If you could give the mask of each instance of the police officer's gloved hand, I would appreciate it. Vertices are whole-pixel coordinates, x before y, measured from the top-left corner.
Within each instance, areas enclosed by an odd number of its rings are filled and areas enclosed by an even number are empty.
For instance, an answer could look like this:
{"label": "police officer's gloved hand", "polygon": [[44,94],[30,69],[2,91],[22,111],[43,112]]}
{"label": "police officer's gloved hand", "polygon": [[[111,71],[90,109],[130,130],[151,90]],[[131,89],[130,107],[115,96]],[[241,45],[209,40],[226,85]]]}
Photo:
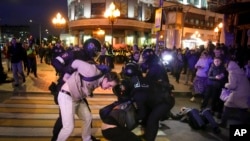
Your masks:
{"label": "police officer's gloved hand", "polygon": [[71,67],[72,66],[67,66],[64,70],[65,73],[71,74],[77,70]]}
{"label": "police officer's gloved hand", "polygon": [[111,69],[106,65],[96,65],[97,68],[103,73],[107,73],[111,71]]}
{"label": "police officer's gloved hand", "polygon": [[149,66],[145,63],[142,63],[140,67],[141,67],[142,72],[145,73],[147,71],[148,67]]}

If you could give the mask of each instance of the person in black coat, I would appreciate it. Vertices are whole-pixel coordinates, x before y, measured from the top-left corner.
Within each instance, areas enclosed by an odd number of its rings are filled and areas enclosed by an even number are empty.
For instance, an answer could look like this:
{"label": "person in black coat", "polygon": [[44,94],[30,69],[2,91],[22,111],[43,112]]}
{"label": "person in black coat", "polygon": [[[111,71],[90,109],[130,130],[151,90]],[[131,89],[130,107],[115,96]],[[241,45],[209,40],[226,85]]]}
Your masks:
{"label": "person in black coat", "polygon": [[[201,105],[201,109],[204,109],[208,107],[211,107],[212,113],[217,112],[218,112],[218,116],[220,119],[223,108],[223,101],[220,100],[220,94],[223,87],[226,82],[227,74],[226,68],[224,67],[224,63],[222,63],[222,59],[219,57],[215,57],[213,60],[213,64],[211,64],[208,74],[208,79],[207,88],[206,88],[204,97]],[[211,104],[209,104],[209,100],[211,99]]]}
{"label": "person in black coat", "polygon": [[21,75],[23,82],[24,83],[26,81],[25,76],[23,70],[23,63],[22,65],[24,58],[24,54],[25,50],[22,46],[21,43],[17,43],[16,38],[12,38],[10,47],[9,48],[7,52],[7,53],[10,57],[11,61],[12,69],[14,80],[14,86],[19,86],[19,75]]}
{"label": "person in black coat", "polygon": [[149,64],[143,64],[147,67],[147,73],[145,78],[141,73],[140,70],[136,70],[136,66],[132,69],[134,67],[130,67],[130,69],[125,68],[126,72],[125,75],[129,76],[129,85],[127,85],[131,91],[130,94],[136,104],[138,109],[137,114],[138,121],[142,126],[144,133],[142,136],[145,140],[150,141],[154,141],[157,135],[159,127],[159,121],[167,119],[174,104],[175,103],[174,98],[171,94],[171,90],[168,78],[165,71],[164,67],[159,67],[162,66],[154,62],[160,60],[155,56],[150,56],[156,58],[151,58],[153,62],[146,62]]}

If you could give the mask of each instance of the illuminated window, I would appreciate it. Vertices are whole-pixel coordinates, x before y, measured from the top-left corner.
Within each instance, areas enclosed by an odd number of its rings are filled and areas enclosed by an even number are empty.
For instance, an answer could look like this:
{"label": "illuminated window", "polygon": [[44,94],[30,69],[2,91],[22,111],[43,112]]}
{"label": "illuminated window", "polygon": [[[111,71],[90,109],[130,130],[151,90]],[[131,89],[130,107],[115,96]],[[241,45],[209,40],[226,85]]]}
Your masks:
{"label": "illuminated window", "polygon": [[196,26],[197,25],[199,25],[199,20],[197,18],[195,21]]}
{"label": "illuminated window", "polygon": [[194,19],[190,19],[190,23],[193,24],[194,24]]}

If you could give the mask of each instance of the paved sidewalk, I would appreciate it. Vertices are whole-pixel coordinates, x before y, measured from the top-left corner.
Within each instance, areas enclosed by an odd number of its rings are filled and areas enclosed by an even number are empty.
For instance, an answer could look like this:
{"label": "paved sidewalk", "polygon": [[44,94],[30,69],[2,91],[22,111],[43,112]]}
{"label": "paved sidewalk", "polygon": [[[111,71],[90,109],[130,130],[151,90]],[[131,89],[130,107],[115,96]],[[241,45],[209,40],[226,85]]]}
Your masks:
{"label": "paved sidewalk", "polygon": [[[44,92],[48,93],[49,92],[48,88],[51,83],[52,82],[57,80],[59,78],[56,75],[54,68],[50,65],[44,64],[46,63],[40,63],[38,60],[37,65],[37,70],[38,78],[34,77],[35,76],[31,73],[28,77],[26,74],[26,72],[25,71],[26,78],[26,82],[17,88],[13,86],[13,83],[6,83],[0,84],[0,91],[13,92],[17,92],[15,91],[22,92],[29,92],[40,93]],[[169,78],[171,82],[175,87],[175,91],[178,92],[190,92],[189,87],[185,85],[184,84],[184,76],[181,77],[180,83],[176,83],[174,80],[173,76],[169,75]],[[122,65],[123,64],[115,64],[115,66],[114,71],[119,72],[121,71]],[[99,93],[107,93],[111,92],[110,90],[106,90],[106,91],[98,89],[94,92]],[[6,62],[4,59],[2,63],[5,71],[6,72],[7,70],[6,66]],[[12,72],[7,72],[9,77],[13,78]]]}

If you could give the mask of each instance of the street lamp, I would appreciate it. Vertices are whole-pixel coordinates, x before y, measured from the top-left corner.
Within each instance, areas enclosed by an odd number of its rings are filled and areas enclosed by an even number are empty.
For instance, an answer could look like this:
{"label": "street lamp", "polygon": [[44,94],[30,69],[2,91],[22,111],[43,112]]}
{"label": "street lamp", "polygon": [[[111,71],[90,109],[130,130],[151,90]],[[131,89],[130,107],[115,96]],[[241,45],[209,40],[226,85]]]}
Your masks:
{"label": "street lamp", "polygon": [[56,28],[60,28],[64,27],[65,23],[66,25],[66,20],[62,17],[60,13],[57,13],[56,18],[55,16],[52,20],[53,25],[54,24]]}
{"label": "street lamp", "polygon": [[[59,13],[57,13],[56,18],[55,16],[52,20],[52,22],[55,27],[60,29],[64,27],[66,23],[66,21],[64,17],[61,17],[63,16]],[[59,34],[59,40],[60,38],[60,32]]]}
{"label": "street lamp", "polygon": [[[42,35],[41,30],[41,24],[39,22],[38,27],[39,25],[38,31],[39,29],[39,42],[40,46],[42,41],[41,40],[41,35],[42,37],[41,33]],[[30,19],[29,22],[32,23],[33,23],[33,20]]]}
{"label": "street lamp", "polygon": [[220,43],[220,39],[222,27],[223,27],[223,23],[219,23],[218,25],[214,30],[215,34],[216,32],[218,36],[218,43]]}
{"label": "street lamp", "polygon": [[120,14],[120,10],[118,9],[116,9],[116,8],[113,2],[112,2],[107,10],[106,11],[105,10],[104,17],[109,19],[109,21],[111,24],[111,44],[113,48],[113,27],[114,23],[118,16],[119,18]]}
{"label": "street lamp", "polygon": [[[55,16],[52,20],[52,22],[55,27],[60,29],[64,27],[66,23],[65,17],[64,19],[60,13],[57,13],[56,18]],[[59,40],[60,38],[60,32],[59,34]]]}

